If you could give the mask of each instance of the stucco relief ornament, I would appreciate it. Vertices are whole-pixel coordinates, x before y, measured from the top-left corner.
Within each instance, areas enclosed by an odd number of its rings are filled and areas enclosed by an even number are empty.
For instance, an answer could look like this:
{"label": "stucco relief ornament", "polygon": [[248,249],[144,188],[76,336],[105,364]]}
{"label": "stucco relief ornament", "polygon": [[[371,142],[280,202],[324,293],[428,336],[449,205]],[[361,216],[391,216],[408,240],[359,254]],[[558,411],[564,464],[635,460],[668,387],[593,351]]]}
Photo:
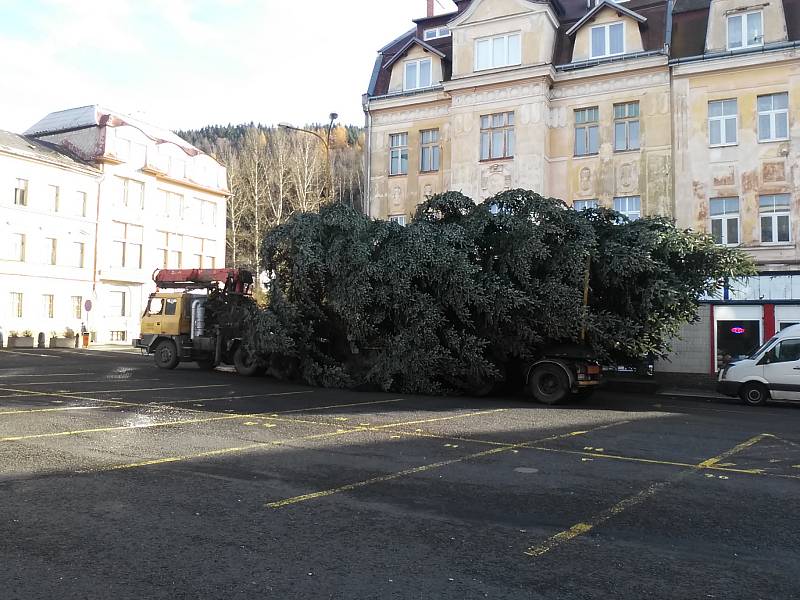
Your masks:
{"label": "stucco relief ornament", "polygon": [[626,163],[621,165],[619,175],[619,181],[620,187],[625,188],[630,188],[633,182],[632,177],[632,167],[630,163]]}
{"label": "stucco relief ornament", "polygon": [[587,193],[591,192],[592,187],[591,184],[591,170],[587,167],[583,167],[579,173],[579,187],[581,191]]}
{"label": "stucco relief ornament", "polygon": [[399,186],[395,186],[392,190],[391,198],[390,200],[392,209],[398,209],[402,207],[401,190]]}
{"label": "stucco relief ornament", "polygon": [[505,190],[511,189],[512,183],[512,177],[504,165],[500,164],[495,164],[483,169],[481,176],[481,187],[485,197],[491,197]]}
{"label": "stucco relief ornament", "polygon": [[433,192],[431,184],[426,184],[424,187],[424,191],[423,193],[425,198],[430,198],[433,194]]}

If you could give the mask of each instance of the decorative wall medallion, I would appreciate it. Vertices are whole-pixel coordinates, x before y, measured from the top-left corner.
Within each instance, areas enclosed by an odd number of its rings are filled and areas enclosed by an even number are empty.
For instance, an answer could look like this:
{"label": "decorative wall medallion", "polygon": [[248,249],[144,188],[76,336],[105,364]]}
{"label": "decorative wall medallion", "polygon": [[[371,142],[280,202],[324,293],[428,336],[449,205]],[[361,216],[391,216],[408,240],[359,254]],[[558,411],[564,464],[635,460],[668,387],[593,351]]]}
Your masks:
{"label": "decorative wall medallion", "polygon": [[624,163],[619,166],[617,174],[618,178],[617,183],[618,188],[628,191],[638,186],[638,171],[636,163]]}
{"label": "decorative wall medallion", "polygon": [[587,167],[582,167],[579,172],[579,188],[582,193],[590,193],[592,190],[592,177],[591,170]]}
{"label": "decorative wall medallion", "polygon": [[395,186],[391,191],[390,202],[390,212],[396,211],[402,208],[403,204],[402,197],[402,191],[399,186]]}
{"label": "decorative wall medallion", "polygon": [[426,199],[431,197],[433,194],[432,184],[425,184],[424,189],[423,195]]}
{"label": "decorative wall medallion", "polygon": [[786,182],[786,176],[785,161],[781,160],[782,161],[776,161],[764,162],[762,165],[762,178],[764,182]]}
{"label": "decorative wall medallion", "polygon": [[481,191],[484,198],[491,197],[505,190],[511,189],[512,185],[512,174],[505,164],[495,164],[483,168],[481,174]]}
{"label": "decorative wall medallion", "polygon": [[718,165],[713,168],[712,175],[712,183],[714,187],[731,186],[735,185],[736,176],[734,165]]}

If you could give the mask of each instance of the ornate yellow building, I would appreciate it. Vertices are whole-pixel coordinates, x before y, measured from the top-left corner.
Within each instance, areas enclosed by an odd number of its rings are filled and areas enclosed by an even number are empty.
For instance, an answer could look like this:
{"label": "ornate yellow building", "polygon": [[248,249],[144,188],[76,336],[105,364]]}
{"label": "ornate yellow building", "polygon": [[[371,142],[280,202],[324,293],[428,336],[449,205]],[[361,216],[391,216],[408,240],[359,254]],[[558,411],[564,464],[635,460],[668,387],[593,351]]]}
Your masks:
{"label": "ornate yellow building", "polygon": [[456,12],[417,19],[415,27],[380,50],[363,104],[367,118],[367,189],[369,215],[405,223],[427,194],[456,189],[478,201],[507,188],[522,187],[562,199],[577,209],[600,204],[634,217],[657,214],[675,217],[677,225],[711,233],[718,243],[744,247],[754,256],[761,274],[746,281],[729,283],[722,298],[703,304],[700,323],[687,327],[669,370],[712,372],[725,357],[740,354],[789,323],[800,322],[800,173],[796,118],[800,104],[800,0],[457,0]]}

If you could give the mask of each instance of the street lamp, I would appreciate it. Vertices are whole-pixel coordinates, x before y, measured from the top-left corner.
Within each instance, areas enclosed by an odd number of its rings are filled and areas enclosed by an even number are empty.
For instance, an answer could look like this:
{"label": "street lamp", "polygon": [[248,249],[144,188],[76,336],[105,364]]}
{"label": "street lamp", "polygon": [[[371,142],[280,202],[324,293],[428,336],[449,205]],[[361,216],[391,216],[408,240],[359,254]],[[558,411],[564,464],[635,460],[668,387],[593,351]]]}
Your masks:
{"label": "street lamp", "polygon": [[330,195],[330,189],[332,186],[332,169],[330,159],[330,145],[332,128],[335,120],[338,118],[338,114],[332,111],[329,115],[329,123],[327,127],[327,134],[325,138],[315,131],[302,128],[296,127],[286,122],[282,122],[278,124],[279,128],[307,133],[315,136],[323,143],[326,153],[326,180],[326,190]]}

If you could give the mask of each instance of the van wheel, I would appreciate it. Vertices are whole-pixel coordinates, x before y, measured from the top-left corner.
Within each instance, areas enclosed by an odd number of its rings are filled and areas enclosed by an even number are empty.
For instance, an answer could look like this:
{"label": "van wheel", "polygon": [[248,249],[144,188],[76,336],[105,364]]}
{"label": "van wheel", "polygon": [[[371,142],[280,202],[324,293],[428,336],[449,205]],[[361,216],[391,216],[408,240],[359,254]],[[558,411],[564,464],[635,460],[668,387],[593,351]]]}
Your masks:
{"label": "van wheel", "polygon": [[760,406],[765,404],[769,398],[769,393],[767,389],[763,384],[755,382],[745,383],[740,392],[740,396],[744,403],[753,406]]}
{"label": "van wheel", "polygon": [[256,357],[251,356],[244,348],[242,344],[239,344],[234,353],[233,358],[233,363],[236,370],[240,375],[250,377],[258,375],[261,371],[262,367]]}
{"label": "van wheel", "polygon": [[154,359],[156,366],[162,369],[173,369],[180,363],[175,344],[172,340],[162,340],[154,347]]}
{"label": "van wheel", "polygon": [[563,370],[558,366],[550,364],[543,364],[535,368],[529,377],[528,386],[529,393],[539,402],[550,405],[558,404],[564,400],[569,394],[569,386],[567,377]]}

